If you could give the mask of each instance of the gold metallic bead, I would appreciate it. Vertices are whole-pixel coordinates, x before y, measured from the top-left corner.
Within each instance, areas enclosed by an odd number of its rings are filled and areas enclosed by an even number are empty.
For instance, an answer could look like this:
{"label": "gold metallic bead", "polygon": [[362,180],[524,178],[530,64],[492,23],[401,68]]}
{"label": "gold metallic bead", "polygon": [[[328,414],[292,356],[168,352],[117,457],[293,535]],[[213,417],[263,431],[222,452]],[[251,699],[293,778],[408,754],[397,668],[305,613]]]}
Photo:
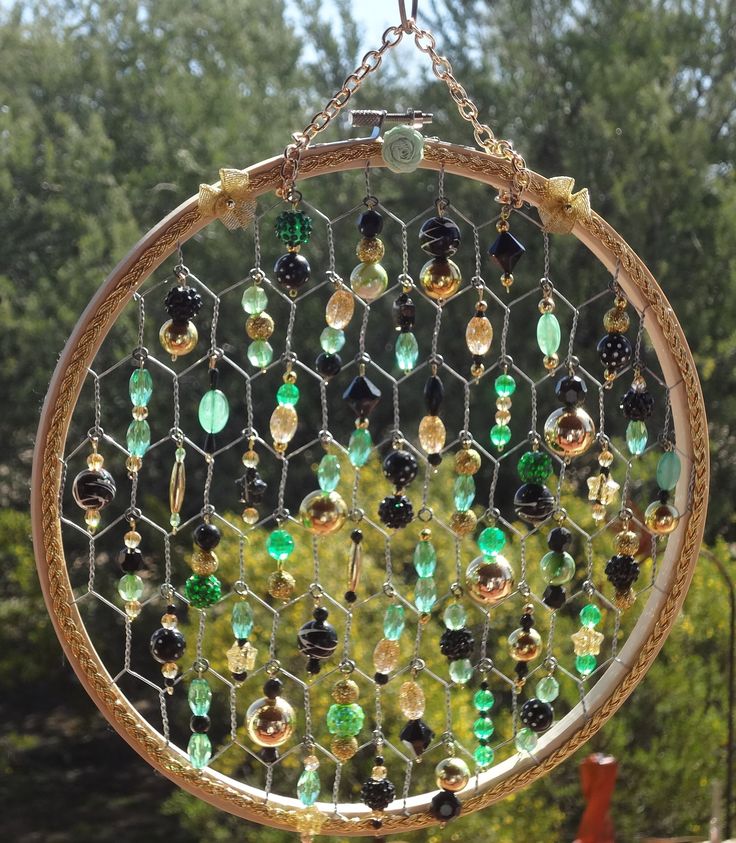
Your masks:
{"label": "gold metallic bead", "polygon": [[543,364],[545,368],[549,371],[554,371],[559,364],[559,356],[555,353],[551,355],[545,355],[543,358]]}
{"label": "gold metallic bead", "polygon": [[455,458],[455,470],[458,474],[469,475],[473,475],[477,473],[481,466],[481,457],[478,451],[472,448],[463,448],[456,453]]}
{"label": "gold metallic bead", "polygon": [[133,406],[132,415],[134,419],[139,421],[142,420],[147,419],[149,413],[147,407],[141,405]]}
{"label": "gold metallic bead", "polygon": [[636,591],[631,587],[628,591],[616,591],[614,598],[614,603],[616,607],[622,611],[629,609],[633,605],[636,600]]}
{"label": "gold metallic bead", "polygon": [[451,517],[449,525],[452,531],[459,537],[463,537],[473,532],[477,525],[477,518],[472,509],[465,511],[455,511]]}
{"label": "gold metallic bead", "polygon": [[381,239],[377,237],[362,237],[356,248],[356,255],[361,262],[372,263],[378,262],[383,258],[385,250],[384,245]]}
{"label": "gold metallic bead", "polygon": [[167,662],[162,665],[161,670],[162,675],[167,679],[173,679],[177,676],[179,671],[178,666],[175,662]]}
{"label": "gold metallic bead", "polygon": [[441,301],[449,298],[457,292],[461,285],[462,279],[459,267],[451,260],[444,258],[434,258],[426,263],[422,268],[420,274],[420,283],[424,291],[431,299]]}
{"label": "gold metallic bead", "polygon": [[142,465],[142,461],[141,457],[135,456],[129,456],[126,460],[126,467],[127,471],[131,474],[135,474],[141,469]]}
{"label": "gold metallic bead", "polygon": [[258,510],[254,507],[246,507],[243,511],[241,516],[244,522],[245,523],[251,526],[257,523],[259,519],[259,515]]}
{"label": "gold metallic bead", "polygon": [[647,527],[651,532],[660,535],[667,535],[673,532],[676,528],[679,522],[680,514],[674,505],[655,501],[646,508],[644,521]]}
{"label": "gold metallic bead", "polygon": [[356,702],[359,697],[359,688],[357,683],[350,679],[345,678],[338,681],[333,687],[331,693],[333,700],[339,704],[348,704]]}
{"label": "gold metallic bead", "polygon": [[330,747],[332,754],[336,757],[338,761],[343,762],[350,760],[358,751],[358,743],[356,737],[334,737],[331,742]]}
{"label": "gold metallic bead", "polygon": [[319,536],[325,536],[333,533],[342,528],[347,518],[348,508],[341,495],[334,491],[326,493],[321,490],[317,490],[307,495],[302,502],[299,512],[299,518],[303,526],[313,534]]}
{"label": "gold metallic bead", "polygon": [[399,706],[401,711],[404,716],[411,720],[415,720],[421,718],[424,714],[426,702],[424,693],[421,687],[413,680],[403,682],[399,692]]}
{"label": "gold metallic bead", "polygon": [[161,328],[159,334],[159,340],[164,350],[171,355],[172,360],[176,360],[178,356],[183,356],[191,352],[196,346],[198,339],[198,334],[197,329],[193,322],[189,321],[185,323],[174,323],[173,320],[168,320]]}
{"label": "gold metallic bead", "polygon": [[630,530],[623,530],[614,537],[614,543],[617,553],[621,555],[634,555],[639,551],[640,540],[638,534]]}
{"label": "gold metallic bead", "polygon": [[[297,380],[297,374],[292,368],[288,368],[284,373],[282,377],[283,382],[285,383],[294,384]],[[287,364],[290,366],[292,364]]]}
{"label": "gold metallic bead", "polygon": [[468,323],[465,334],[466,345],[470,353],[474,355],[485,355],[490,349],[493,337],[493,329],[490,320],[484,316],[473,316]]}
{"label": "gold metallic bead", "polygon": [[462,758],[455,756],[446,758],[439,762],[435,769],[436,784],[441,789],[453,792],[459,791],[466,787],[470,779],[470,772],[467,764]]}
{"label": "gold metallic bead", "polygon": [[95,451],[88,455],[86,462],[89,469],[94,471],[102,468],[104,464],[104,457],[100,454]]}
{"label": "gold metallic bead", "polygon": [[538,304],[538,309],[541,314],[552,313],[556,309],[556,305],[554,299],[550,297],[543,297]]}
{"label": "gold metallic bead", "polygon": [[125,610],[127,617],[133,620],[138,617],[142,609],[141,603],[137,600],[134,600],[125,602]]}
{"label": "gold metallic bead", "polygon": [[396,668],[398,664],[400,655],[400,646],[399,642],[384,638],[379,641],[376,646],[373,653],[373,659],[375,670],[380,673],[387,674]]}
{"label": "gold metallic bead", "polygon": [[295,722],[295,713],[293,708],[282,696],[272,699],[264,697],[258,699],[251,704],[246,713],[245,723],[248,735],[255,744],[265,747],[277,747],[286,742],[294,732]]}
{"label": "gold metallic bead", "polygon": [[465,579],[466,590],[471,599],[482,606],[494,606],[510,595],[513,591],[514,585],[514,572],[508,561],[502,556],[498,554],[492,557],[479,556],[471,562],[466,570]]}
{"label": "gold metallic bead", "polygon": [[269,576],[268,583],[268,592],[273,598],[286,601],[292,597],[296,586],[296,582],[294,578],[289,572],[282,570],[276,570]]}
{"label": "gold metallic bead", "polygon": [[248,468],[255,468],[259,463],[259,456],[254,450],[250,449],[245,451],[241,459],[244,466]]}
{"label": "gold metallic bead", "polygon": [[516,661],[528,662],[538,657],[542,650],[542,640],[540,634],[533,628],[526,630],[522,628],[517,628],[508,638],[508,650],[512,658]]}
{"label": "gold metallic bead", "polygon": [[360,262],[351,272],[350,281],[351,287],[355,294],[365,301],[369,303],[378,298],[386,289],[388,285],[388,275],[384,267],[379,263]]}
{"label": "gold metallic bead", "polygon": [[341,330],[345,329],[350,322],[354,314],[355,304],[354,296],[348,290],[342,289],[338,289],[332,295],[326,304],[325,318],[327,325],[333,328]]}
{"label": "gold metallic bead", "polygon": [[553,452],[564,457],[574,457],[585,453],[591,446],[595,440],[595,425],[589,414],[580,407],[572,408],[562,407],[552,413],[545,422],[544,429],[544,435],[546,443]]}
{"label": "gold metallic bead", "polygon": [[198,575],[208,576],[214,573],[219,567],[218,559],[214,551],[205,550],[195,546],[192,556],[190,565],[194,573]]}
{"label": "gold metallic bead", "polygon": [[471,376],[474,378],[478,378],[485,372],[485,367],[483,363],[472,363],[470,370]]}
{"label": "gold metallic bead", "polygon": [[131,549],[135,548],[139,546],[141,541],[141,537],[140,533],[133,529],[132,529],[124,534],[124,543],[126,547]]}
{"label": "gold metallic bead", "polygon": [[603,317],[603,324],[606,331],[610,333],[624,333],[630,328],[630,317],[624,308],[615,307],[608,310]]}
{"label": "gold metallic bead", "polygon": [[274,321],[272,317],[264,311],[256,315],[250,315],[246,322],[246,332],[248,337],[253,340],[266,340],[270,338],[274,330]]}
{"label": "gold metallic bead", "polygon": [[514,279],[513,275],[510,273],[503,273],[500,280],[505,289],[510,293],[510,287],[513,285]]}
{"label": "gold metallic bead", "polygon": [[270,419],[270,431],[275,445],[287,445],[296,433],[298,422],[297,412],[292,405],[279,405],[274,410]]}
{"label": "gold metallic bead", "polygon": [[495,415],[496,424],[501,425],[507,425],[511,418],[511,414],[508,410],[502,409],[498,409]]}
{"label": "gold metallic bead", "polygon": [[418,430],[419,442],[424,451],[429,454],[439,453],[445,445],[446,437],[446,430],[444,424],[439,416],[426,415],[421,419]]}

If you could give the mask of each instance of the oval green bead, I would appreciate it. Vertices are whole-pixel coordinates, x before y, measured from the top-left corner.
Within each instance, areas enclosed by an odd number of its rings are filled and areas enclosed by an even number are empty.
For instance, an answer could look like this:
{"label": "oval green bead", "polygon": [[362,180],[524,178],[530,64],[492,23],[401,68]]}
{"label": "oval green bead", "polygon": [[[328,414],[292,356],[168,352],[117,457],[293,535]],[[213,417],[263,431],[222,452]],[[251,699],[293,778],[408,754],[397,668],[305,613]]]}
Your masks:
{"label": "oval green bead", "polygon": [[499,424],[493,426],[490,432],[490,438],[493,445],[500,450],[511,440],[511,431],[508,425],[497,425]]}
{"label": "oval green bead", "polygon": [[495,727],[490,717],[479,717],[474,721],[473,728],[473,733],[477,739],[486,739],[492,736],[495,730]]}
{"label": "oval green bead", "polygon": [[433,576],[437,562],[436,550],[430,541],[419,541],[415,547],[413,557],[413,564],[417,574],[421,578],[427,578]]}
{"label": "oval green bead", "polygon": [[678,454],[674,451],[666,451],[659,459],[656,471],[656,479],[660,488],[667,491],[674,489],[679,479],[681,471],[681,462]]}
{"label": "oval green bead", "polygon": [[231,614],[231,625],[234,637],[241,640],[249,637],[252,631],[254,624],[253,610],[249,603],[245,600],[237,600],[233,606]]}
{"label": "oval green bead", "polygon": [[642,454],[646,448],[648,437],[648,432],[645,422],[641,421],[630,421],[626,430],[626,440],[629,451],[632,455],[637,456]]}
{"label": "oval green bead", "polygon": [[576,657],[575,663],[576,669],[584,678],[590,675],[595,669],[597,665],[597,661],[595,655],[580,655]]}
{"label": "oval green bead", "polygon": [[325,352],[333,354],[339,352],[343,347],[345,343],[345,335],[342,330],[329,327],[324,328],[320,335],[320,345]]}
{"label": "oval green bead", "polygon": [[185,584],[185,595],[192,606],[196,608],[207,608],[211,606],[221,598],[222,592],[222,587],[218,578],[213,575],[206,576],[202,575],[192,575],[187,580]]}
{"label": "oval green bead", "polygon": [[498,397],[509,397],[516,391],[516,383],[514,378],[508,374],[501,374],[496,379],[494,383],[494,389]]}
{"label": "oval green bead", "polygon": [[127,449],[132,456],[143,457],[150,446],[151,436],[150,426],[146,420],[133,420],[127,429],[126,438]]}
{"label": "oval green bead", "polygon": [[583,626],[591,628],[597,625],[600,621],[602,616],[599,608],[594,604],[588,604],[579,612],[579,618]]}
{"label": "oval green bead", "polygon": [[321,460],[317,471],[318,481],[321,490],[327,493],[334,491],[339,484],[341,476],[341,470],[339,461],[337,455],[325,454]]}
{"label": "oval green bead", "polygon": [[437,599],[436,585],[432,576],[420,577],[417,581],[415,588],[415,604],[419,613],[430,613],[435,604]]}
{"label": "oval green bead", "polygon": [[517,469],[519,476],[523,483],[530,483],[543,484],[553,472],[553,464],[551,456],[545,451],[527,451],[522,455],[517,464]]}
{"label": "oval green bead", "polygon": [[541,570],[546,582],[550,585],[563,585],[571,581],[575,575],[576,567],[575,561],[569,553],[565,552],[551,551],[544,555],[540,563]]}
{"label": "oval green bead", "polygon": [[123,575],[118,582],[118,592],[121,598],[126,601],[133,601],[137,600],[142,596],[144,588],[144,583],[140,576],[131,573]]}
{"label": "oval green bead", "polygon": [[478,537],[477,544],[481,552],[485,556],[495,556],[506,546],[506,537],[502,530],[497,527],[488,527],[483,530]]}
{"label": "oval green bead", "polygon": [[368,429],[364,428],[356,428],[350,436],[348,447],[348,454],[351,464],[357,468],[363,467],[367,462],[371,455],[373,444],[371,435]]}
{"label": "oval green bead", "polygon": [[479,767],[484,768],[491,766],[493,764],[495,756],[494,750],[490,746],[481,745],[476,748],[474,752],[474,758]]}
{"label": "oval green bead", "polygon": [[474,707],[480,711],[487,711],[491,709],[495,702],[495,698],[492,692],[488,689],[480,688],[475,694],[473,700]]}
{"label": "oval green bead", "polygon": [[212,756],[212,749],[211,742],[208,735],[204,733],[193,733],[190,738],[187,749],[190,762],[195,769],[201,769],[207,766]]}
{"label": "oval green bead", "polygon": [[282,406],[296,406],[299,400],[300,394],[298,386],[293,383],[283,383],[277,391],[277,403]]}
{"label": "oval green bead", "polygon": [[268,299],[266,294],[261,285],[253,285],[245,290],[243,294],[241,303],[244,311],[250,315],[257,315],[263,312],[266,308],[268,304]]}
{"label": "oval green bead", "polygon": [[299,777],[297,784],[297,795],[299,799],[304,806],[309,807],[315,804],[319,797],[321,789],[321,784],[317,770],[304,770]]}
{"label": "oval green bead", "polygon": [[356,703],[349,704],[333,704],[328,711],[326,719],[328,730],[331,734],[340,737],[354,737],[361,731],[364,721],[365,716],[362,707]]}
{"label": "oval green bead", "polygon": [[395,349],[396,362],[399,369],[404,372],[410,372],[415,366],[418,358],[419,352],[418,344],[415,335],[411,332],[403,332],[398,335],[396,342]]}
{"label": "oval green bead", "polygon": [[473,672],[473,667],[470,659],[458,659],[450,662],[449,669],[449,675],[453,682],[460,685],[464,685],[472,678]]}
{"label": "oval green bead", "polygon": [[217,434],[224,428],[229,418],[230,409],[228,400],[224,393],[218,389],[210,389],[203,396],[200,402],[198,412],[199,423],[204,431],[209,434]]}
{"label": "oval green bead", "polygon": [[553,702],[559,696],[559,682],[552,676],[546,676],[539,680],[536,686],[535,691],[537,698],[544,702]]}
{"label": "oval green bead", "polygon": [[394,641],[399,640],[405,627],[405,611],[403,606],[399,604],[392,604],[386,610],[384,617],[384,637]]}
{"label": "oval green bead", "polygon": [[475,498],[476,488],[474,477],[471,475],[458,475],[454,482],[454,502],[456,510],[464,512],[470,509]]}
{"label": "oval green bead", "polygon": [[536,733],[531,728],[525,727],[518,731],[514,739],[515,745],[518,751],[523,752],[532,752],[537,748],[538,740]]}
{"label": "oval green bead", "polygon": [[270,344],[264,340],[255,340],[248,346],[247,355],[249,361],[254,367],[262,369],[267,367],[272,361],[273,357],[273,350]]}
{"label": "oval green bead", "polygon": [[443,615],[443,620],[447,628],[453,630],[458,630],[465,627],[467,618],[467,614],[464,607],[459,603],[453,603],[445,608]]}
{"label": "oval green bead", "polygon": [[285,530],[281,529],[277,529],[270,534],[266,542],[266,548],[269,555],[273,559],[277,561],[283,561],[287,559],[294,550],[294,538]]}
{"label": "oval green bead", "polygon": [[150,372],[144,368],[137,368],[131,375],[129,381],[129,393],[131,401],[134,406],[146,406],[151,398],[153,390],[153,381]]}
{"label": "oval green bead", "polygon": [[194,716],[203,716],[208,714],[210,708],[212,697],[212,692],[209,683],[204,678],[195,678],[190,684],[188,691],[188,704]]}
{"label": "oval green bead", "polygon": [[551,356],[557,352],[559,348],[561,340],[561,331],[559,322],[553,313],[544,313],[539,318],[536,332],[538,345],[542,353],[547,356]]}

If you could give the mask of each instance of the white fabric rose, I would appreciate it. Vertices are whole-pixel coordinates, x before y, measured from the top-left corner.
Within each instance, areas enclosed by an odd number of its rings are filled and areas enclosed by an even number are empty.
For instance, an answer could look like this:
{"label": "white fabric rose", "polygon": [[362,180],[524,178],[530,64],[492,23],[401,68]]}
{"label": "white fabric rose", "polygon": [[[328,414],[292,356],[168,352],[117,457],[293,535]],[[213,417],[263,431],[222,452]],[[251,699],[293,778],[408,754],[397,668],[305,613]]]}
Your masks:
{"label": "white fabric rose", "polygon": [[415,171],[423,157],[424,138],[422,134],[409,126],[399,125],[389,130],[383,137],[382,156],[388,167],[393,173],[407,173]]}

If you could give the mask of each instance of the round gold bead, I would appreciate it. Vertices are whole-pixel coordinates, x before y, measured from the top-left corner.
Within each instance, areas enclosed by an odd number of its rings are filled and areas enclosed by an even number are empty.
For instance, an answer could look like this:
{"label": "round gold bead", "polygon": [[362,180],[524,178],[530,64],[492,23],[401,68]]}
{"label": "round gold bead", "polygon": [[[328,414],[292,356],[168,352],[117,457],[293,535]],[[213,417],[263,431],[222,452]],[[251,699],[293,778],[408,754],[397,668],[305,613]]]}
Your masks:
{"label": "round gold bead", "polygon": [[354,296],[348,290],[342,289],[338,289],[332,295],[326,304],[325,318],[327,325],[333,328],[341,330],[345,329],[350,322],[354,314],[355,304]]}
{"label": "round gold bead", "polygon": [[639,551],[640,540],[638,534],[630,530],[623,530],[614,537],[614,543],[617,553],[621,555],[628,555],[633,556]]}
{"label": "round gold bead", "polygon": [[415,720],[422,717],[425,711],[426,701],[424,693],[421,687],[414,680],[409,680],[402,683],[399,693],[399,706],[401,711],[404,716],[411,720]]}
{"label": "round gold bead", "polygon": [[622,308],[614,307],[606,312],[603,319],[603,324],[606,331],[610,333],[625,333],[630,328],[630,318],[626,310]]}
{"label": "round gold bead", "polygon": [[543,359],[543,365],[548,371],[552,371],[556,369],[559,364],[559,356],[555,353],[551,355],[545,355]]}
{"label": "round gold bead", "polygon": [[427,541],[432,537],[432,532],[430,528],[423,528],[420,532],[419,537],[421,541]]}
{"label": "round gold bead", "polygon": [[161,618],[161,623],[162,627],[169,629],[173,629],[177,627],[178,623],[178,619],[176,615],[172,613],[164,613]]}
{"label": "round gold bead", "polygon": [[647,527],[651,532],[660,535],[667,535],[673,532],[678,525],[680,517],[680,513],[674,505],[656,501],[647,507],[644,520]]}
{"label": "round gold bead", "polygon": [[512,401],[510,397],[506,396],[499,396],[496,400],[496,407],[501,410],[509,410],[512,405]]}
{"label": "round gold bead", "polygon": [[250,468],[254,468],[258,466],[259,460],[259,455],[254,450],[250,449],[245,451],[242,457],[242,462],[245,467]]}
{"label": "round gold bead", "polygon": [[444,790],[455,792],[459,791],[466,787],[470,779],[470,772],[467,763],[460,757],[454,756],[441,760],[435,769],[436,783],[438,787]]}
{"label": "round gold bead", "polygon": [[214,551],[206,550],[195,546],[192,556],[191,563],[191,568],[195,574],[203,576],[208,576],[216,572],[219,566],[218,559]]}
{"label": "round gold bead", "polygon": [[272,317],[264,311],[259,314],[249,316],[246,322],[246,332],[248,337],[253,340],[267,340],[272,336],[274,329],[274,321]]}
{"label": "round gold bead", "polygon": [[616,591],[614,598],[614,603],[616,607],[622,611],[629,609],[633,605],[636,600],[636,594],[635,589],[631,588],[626,591]]}
{"label": "round gold bead", "polygon": [[509,291],[514,282],[514,276],[510,273],[503,273],[500,280],[504,288]]}
{"label": "round gold bead", "polygon": [[380,673],[387,674],[396,668],[398,664],[400,655],[400,646],[399,642],[384,638],[379,641],[376,646],[373,653],[373,659],[375,670]]}
{"label": "round gold bead", "polygon": [[359,688],[356,682],[350,679],[340,679],[333,687],[331,693],[332,697],[337,704],[348,704],[356,702],[359,697]]}
{"label": "round gold bead", "polygon": [[509,562],[499,554],[489,558],[481,555],[472,561],[466,570],[465,578],[466,590],[471,599],[480,605],[487,606],[495,606],[513,592],[514,584],[514,572]]}
{"label": "round gold bead", "polygon": [[244,522],[250,526],[251,526],[257,523],[259,519],[259,515],[258,510],[254,507],[246,507],[243,511],[241,516]]}
{"label": "round gold bead", "polygon": [[556,305],[554,299],[550,297],[543,297],[538,304],[538,309],[541,314],[551,313],[555,311]]}
{"label": "round gold bead", "polygon": [[338,761],[345,762],[351,759],[358,751],[358,743],[356,737],[334,737],[331,742],[330,749],[332,753]]}
{"label": "round gold bead", "polygon": [[375,780],[382,780],[386,778],[388,774],[387,768],[383,765],[374,765],[371,771],[371,778]]}
{"label": "round gold bead", "polygon": [[485,367],[483,363],[472,363],[470,370],[471,376],[474,378],[478,378],[485,372]]}
{"label": "round gold bead", "polygon": [[363,237],[359,242],[356,248],[356,255],[361,262],[372,263],[378,262],[383,258],[385,251],[384,245],[381,239],[377,237]]}
{"label": "round gold bead", "polygon": [[472,509],[465,511],[458,511],[454,512],[450,519],[450,529],[459,537],[463,537],[473,532],[477,525],[477,518]]}
{"label": "round gold bead", "polygon": [[455,454],[455,470],[458,474],[467,475],[473,475],[477,473],[481,466],[481,457],[478,451],[472,448],[463,448]]}
{"label": "round gold bead", "polygon": [[282,696],[274,699],[264,697],[258,699],[251,704],[246,713],[245,723],[247,732],[252,741],[262,747],[276,747],[281,745],[289,739],[293,733],[295,725],[295,713],[293,708]]}
{"label": "round gold bead", "polygon": [[544,429],[544,435],[546,443],[553,452],[564,457],[574,457],[585,453],[591,446],[595,440],[595,425],[589,414],[580,407],[572,408],[562,407],[552,413],[545,422]]}
{"label": "round gold bead", "polygon": [[542,640],[540,634],[533,628],[526,630],[522,628],[517,628],[508,638],[508,648],[510,656],[516,661],[528,662],[538,657],[542,650]]}
{"label": "round gold bead", "polygon": [[173,320],[168,320],[161,328],[159,334],[159,339],[163,348],[174,360],[191,352],[196,346],[198,339],[198,334],[197,329],[193,322],[189,321],[182,323],[174,323]]}
{"label": "round gold bead", "polygon": [[334,491],[327,493],[317,490],[307,495],[302,502],[299,512],[299,518],[303,526],[313,534],[319,536],[324,536],[334,533],[343,527],[347,518],[348,508],[344,500],[340,494]]}
{"label": "round gold bead", "polygon": [[451,260],[443,258],[435,258],[425,263],[420,272],[420,283],[425,293],[433,300],[442,301],[449,298],[457,292],[461,285],[462,279],[459,267]]}
{"label": "round gold bead", "polygon": [[95,451],[88,455],[86,462],[89,469],[94,471],[102,468],[104,464],[104,457],[100,454]]}
{"label": "round gold bead", "polygon": [[268,584],[268,592],[273,598],[286,601],[290,599],[293,595],[295,590],[296,582],[294,578],[289,572],[282,570],[276,570],[269,575]]}

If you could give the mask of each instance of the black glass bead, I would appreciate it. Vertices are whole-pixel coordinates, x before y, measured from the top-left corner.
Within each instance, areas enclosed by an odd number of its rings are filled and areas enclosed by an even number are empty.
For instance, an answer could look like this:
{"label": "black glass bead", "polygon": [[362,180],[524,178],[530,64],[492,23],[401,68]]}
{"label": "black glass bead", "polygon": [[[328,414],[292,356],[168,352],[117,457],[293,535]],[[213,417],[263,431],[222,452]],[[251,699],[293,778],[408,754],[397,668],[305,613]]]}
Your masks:
{"label": "black glass bead", "polygon": [[310,266],[308,260],[302,255],[296,252],[288,252],[280,257],[276,262],[274,269],[275,280],[284,288],[289,291],[295,291],[299,289],[307,283],[310,277]]}
{"label": "black glass bead", "polygon": [[554,718],[554,711],[552,706],[549,702],[544,702],[536,698],[533,698],[526,701],[522,706],[520,712],[520,721],[527,727],[538,733],[544,732],[551,726]]}
{"label": "black glass bead", "polygon": [[632,354],[632,345],[626,335],[619,333],[610,333],[602,337],[597,346],[597,352],[603,366],[607,369],[612,371],[616,371],[625,367],[630,361]]}
{"label": "black glass bead", "polygon": [[565,375],[558,380],[555,387],[555,392],[557,397],[560,402],[570,407],[578,406],[584,402],[587,391],[587,386],[583,379],[575,375]]}
{"label": "black glass bead", "polygon": [[442,460],[442,455],[438,453],[428,455],[427,460],[429,464],[433,467],[437,467],[441,464]]}
{"label": "black glass bead", "polygon": [[211,719],[206,715],[193,715],[190,720],[190,728],[192,732],[199,733],[205,733],[209,731]]}
{"label": "black glass bead", "polygon": [[305,623],[298,632],[297,645],[301,653],[311,659],[327,659],[333,654],[337,646],[338,640],[337,632],[332,625],[321,620],[313,620]]}
{"label": "black glass bead", "polygon": [[127,548],[120,553],[119,563],[121,570],[125,573],[135,573],[140,570],[143,564],[143,554],[139,548]]}
{"label": "black glass bead", "polygon": [[543,596],[543,601],[550,609],[555,610],[562,608],[566,601],[566,592],[563,586],[557,585],[550,585],[546,587]]}
{"label": "black glass bead", "polygon": [[381,819],[377,818],[372,818],[371,823],[372,828],[376,829],[380,829],[383,825],[383,823]]}
{"label": "black glass bead", "polygon": [[175,686],[176,682],[175,678],[165,678],[164,681],[164,686],[167,688],[172,688]]}
{"label": "black glass bead", "polygon": [[258,756],[264,763],[268,764],[272,764],[276,762],[279,757],[278,750],[274,747],[264,747],[258,752]]}
{"label": "black glass bead", "polygon": [[632,556],[624,555],[615,555],[610,559],[606,565],[605,570],[606,575],[610,583],[619,591],[628,591],[636,581],[639,575],[639,565]]}
{"label": "black glass bead", "polygon": [[357,601],[357,594],[353,591],[345,591],[344,598],[346,602],[351,604]]}
{"label": "black glass bead", "polygon": [[436,375],[432,375],[427,379],[424,389],[424,398],[428,415],[438,415],[444,399],[444,387],[441,379]]}
{"label": "black glass bead", "polygon": [[358,375],[352,381],[343,394],[343,399],[347,401],[349,405],[358,418],[364,419],[371,413],[380,400],[381,396],[381,391],[375,384],[363,375]]}
{"label": "black glass bead", "polygon": [[428,724],[421,719],[417,719],[408,721],[401,731],[399,735],[400,740],[410,749],[411,749],[416,757],[420,757],[429,746],[433,739],[435,734]]}
{"label": "black glass bead", "polygon": [[395,796],[395,787],[391,781],[387,779],[375,779],[371,778],[365,781],[361,789],[361,799],[370,809],[379,811],[384,810],[393,800]]}
{"label": "black glass bead", "polygon": [[321,622],[326,621],[329,615],[329,613],[327,609],[321,606],[319,606],[314,609],[313,615],[314,619]]}
{"label": "black glass bead", "polygon": [[390,679],[389,675],[384,673],[376,672],[374,675],[374,681],[379,685],[386,685]]}
{"label": "black glass bead", "polygon": [[308,658],[306,668],[307,673],[311,675],[315,675],[319,673],[321,669],[321,663],[320,659],[316,658]]}
{"label": "black glass bead", "polygon": [[529,670],[528,663],[520,661],[516,663],[514,669],[516,674],[519,679],[524,679],[527,675]]}
{"label": "black glass bead", "polygon": [[403,331],[411,330],[415,326],[416,307],[414,302],[407,293],[402,293],[396,299],[393,304],[393,315],[396,327]]}
{"label": "black glass bead", "polygon": [[274,699],[280,695],[283,689],[283,684],[281,680],[275,677],[270,678],[264,683],[263,690],[264,695],[270,699]]}
{"label": "black glass bead", "polygon": [[381,755],[376,755],[374,758],[374,764],[379,766],[383,765],[385,760],[383,756]]}
{"label": "black glass bead", "polygon": [[240,683],[245,681],[248,676],[247,672],[241,672],[237,673],[231,673],[232,678],[236,683]]}
{"label": "black glass bead", "polygon": [[548,547],[551,551],[560,552],[567,550],[572,540],[572,534],[567,528],[561,527],[555,527],[550,532],[547,538]]}
{"label": "black glass bead", "polygon": [[333,353],[321,352],[316,359],[315,363],[315,367],[317,371],[325,380],[329,380],[339,374],[342,367],[342,360],[339,354]]}
{"label": "black glass bead", "polygon": [[418,472],[418,464],[414,455],[409,451],[402,449],[393,449],[385,458],[383,462],[383,472],[386,478],[398,488],[403,488],[410,484],[416,477]]}
{"label": "black glass bead", "polygon": [[509,231],[499,233],[498,237],[488,249],[489,256],[502,268],[505,273],[511,273],[516,264],[525,252],[525,248]]}
{"label": "black glass bead", "polygon": [[514,507],[517,515],[523,520],[529,523],[541,522],[553,512],[555,505],[555,499],[551,492],[545,485],[529,483],[521,486],[517,491],[514,498]]}
{"label": "black glass bead", "polygon": [[378,514],[381,521],[384,525],[392,529],[400,529],[405,527],[413,520],[414,514],[412,504],[406,496],[398,494],[392,496],[388,496],[383,499],[379,505]]}
{"label": "black glass bead", "polygon": [[164,306],[172,321],[176,323],[185,323],[196,316],[203,304],[202,297],[193,287],[187,286],[176,286],[169,290],[164,300]]}
{"label": "black glass bead", "polygon": [[533,615],[525,614],[521,616],[520,621],[519,621],[521,628],[528,631],[530,629],[534,626],[534,622]]}
{"label": "black glass bead", "polygon": [[199,525],[195,530],[193,536],[194,541],[202,550],[213,550],[219,543],[221,539],[221,534],[219,528],[214,524],[205,522]]}
{"label": "black glass bead", "polygon": [[150,652],[154,659],[160,663],[176,661],[182,657],[186,648],[186,642],[184,636],[178,629],[162,628],[155,631],[150,640]]}
{"label": "black glass bead", "polygon": [[374,209],[368,209],[360,214],[357,224],[359,232],[365,237],[375,237],[381,233],[383,226],[383,217],[381,213]]}
{"label": "black glass bead", "polygon": [[626,392],[621,401],[620,407],[626,419],[633,421],[644,421],[650,417],[654,408],[654,397],[645,389],[639,390],[632,387]]}
{"label": "black glass bead", "polygon": [[97,470],[86,469],[80,472],[73,481],[72,493],[77,504],[82,508],[102,509],[114,499],[116,491],[116,485],[112,476],[106,469],[102,468]]}
{"label": "black glass bead", "polygon": [[446,629],[443,633],[440,639],[440,652],[450,660],[456,660],[468,658],[472,654],[475,642],[473,634],[466,628],[460,629]]}
{"label": "black glass bead", "polygon": [[461,237],[459,228],[453,220],[443,216],[436,216],[425,221],[419,230],[419,243],[424,252],[434,257],[447,258],[455,254],[459,248]]}
{"label": "black glass bead", "polygon": [[461,812],[462,806],[458,798],[453,792],[442,790],[433,797],[430,804],[430,812],[437,820],[443,823],[447,822],[457,817]]}
{"label": "black glass bead", "polygon": [[351,531],[350,539],[356,544],[359,544],[363,539],[363,532],[359,529],[355,529]]}
{"label": "black glass bead", "polygon": [[665,504],[669,502],[670,498],[670,491],[661,489],[658,494],[658,499],[661,503]]}

